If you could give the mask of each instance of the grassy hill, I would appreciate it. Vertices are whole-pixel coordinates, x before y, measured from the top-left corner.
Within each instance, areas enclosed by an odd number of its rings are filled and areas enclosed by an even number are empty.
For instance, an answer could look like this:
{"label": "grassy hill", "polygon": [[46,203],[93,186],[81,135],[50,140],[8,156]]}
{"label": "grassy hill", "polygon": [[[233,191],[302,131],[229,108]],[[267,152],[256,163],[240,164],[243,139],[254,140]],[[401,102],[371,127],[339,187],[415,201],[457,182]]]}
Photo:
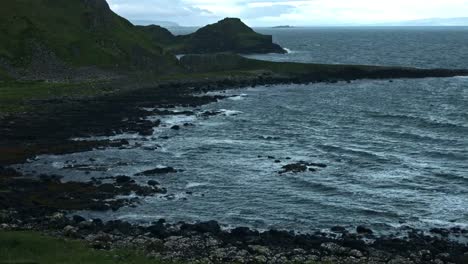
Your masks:
{"label": "grassy hill", "polygon": [[63,63],[74,67],[93,66],[116,69],[139,69],[150,68],[156,71],[163,72],[170,71],[176,68],[176,60],[173,55],[166,54],[162,47],[158,45],[149,37],[123,18],[112,12],[105,0],[10,0],[3,2],[0,11],[0,60],[0,66],[7,64],[13,67],[27,67],[38,60],[47,62],[56,59]]}
{"label": "grassy hill", "polygon": [[286,53],[279,45],[272,43],[272,36],[259,34],[245,24],[240,19],[234,18],[226,18],[216,23],[204,27],[191,34],[178,36],[175,36],[165,29],[157,26],[144,26],[138,27],[144,32],[151,36],[153,40],[172,52],[182,54],[198,54],[223,52],[246,53]]}

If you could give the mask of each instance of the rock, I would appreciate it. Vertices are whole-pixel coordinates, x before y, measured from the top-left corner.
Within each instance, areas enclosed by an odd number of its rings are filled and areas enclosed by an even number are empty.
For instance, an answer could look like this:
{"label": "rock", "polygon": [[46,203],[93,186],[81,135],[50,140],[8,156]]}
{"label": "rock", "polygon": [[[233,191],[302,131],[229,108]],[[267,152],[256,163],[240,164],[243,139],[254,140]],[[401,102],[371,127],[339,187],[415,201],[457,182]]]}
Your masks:
{"label": "rock", "polygon": [[148,227],[147,230],[153,235],[157,237],[164,237],[166,236],[168,232],[167,232],[166,228],[162,222],[157,222],[157,223],[153,225]]}
{"label": "rock", "polygon": [[68,237],[77,238],[78,236],[78,229],[75,227],[68,225],[63,228],[63,234]]}
{"label": "rock", "polygon": [[157,174],[164,174],[173,173],[177,173],[177,170],[171,167],[160,167],[162,168],[157,168],[150,170],[145,171],[137,174],[134,175],[136,176],[149,176]]}
{"label": "rock", "polygon": [[361,251],[354,249],[350,251],[349,254],[351,256],[356,258],[360,258],[364,257],[364,255]]}
{"label": "rock", "polygon": [[116,183],[120,184],[124,184],[127,183],[132,182],[132,179],[130,177],[126,176],[117,176],[116,178],[115,176]]}
{"label": "rock", "polygon": [[257,245],[249,245],[248,247],[253,253],[258,254],[265,256],[269,256],[271,255],[271,251],[268,247]]}
{"label": "rock", "polygon": [[80,223],[86,221],[86,219],[78,215],[74,215],[73,217],[73,221],[76,223]]}
{"label": "rock", "polygon": [[388,264],[414,264],[414,262],[406,258],[404,258],[400,256],[394,256],[389,262],[388,260]]}
{"label": "rock", "polygon": [[321,168],[325,168],[328,166],[327,165],[319,163],[309,163],[302,161],[295,163],[286,165],[282,167],[283,170],[279,172],[281,174],[290,172],[293,173],[299,173],[308,171],[313,172],[317,171],[316,167]]}
{"label": "rock", "polygon": [[318,163],[307,163],[308,166],[310,166],[322,168],[327,168],[327,165],[326,164]]}
{"label": "rock", "polygon": [[450,230],[442,228],[432,228],[430,231],[431,233],[440,235],[444,237],[448,237],[450,233]]}
{"label": "rock", "polygon": [[58,213],[53,214],[51,217],[52,220],[63,220],[65,217],[63,213],[58,212]]}
{"label": "rock", "polygon": [[348,231],[343,227],[339,226],[335,226],[330,229],[332,232],[339,233],[345,233]]}
{"label": "rock", "polygon": [[261,255],[259,256],[255,256],[254,259],[254,263],[267,263],[268,261],[268,260],[265,256]]}
{"label": "rock", "polygon": [[373,234],[373,231],[371,229],[364,226],[358,226],[356,229],[357,233],[360,234],[364,234],[368,235]]}
{"label": "rock", "polygon": [[187,230],[196,231],[202,233],[207,233],[216,234],[220,232],[221,230],[221,228],[217,221],[209,221],[208,222],[204,222],[196,224],[190,225],[192,224],[185,224],[181,226],[181,230]]}
{"label": "rock", "polygon": [[337,244],[332,242],[329,242],[321,244],[321,248],[325,249],[333,255],[340,255],[345,254],[349,251],[348,249]]}
{"label": "rock", "polygon": [[78,228],[81,230],[91,230],[95,228],[95,224],[91,221],[83,221],[78,224]]}
{"label": "rock", "polygon": [[304,172],[307,170],[307,166],[301,163],[296,163],[294,164],[289,164],[282,167],[283,170],[278,173],[282,174],[287,173],[289,172],[296,173]]}
{"label": "rock", "polygon": [[154,180],[150,180],[146,183],[150,186],[155,186],[160,185],[160,183]]}
{"label": "rock", "polygon": [[179,130],[182,128],[178,125],[175,125],[170,128],[173,130]]}

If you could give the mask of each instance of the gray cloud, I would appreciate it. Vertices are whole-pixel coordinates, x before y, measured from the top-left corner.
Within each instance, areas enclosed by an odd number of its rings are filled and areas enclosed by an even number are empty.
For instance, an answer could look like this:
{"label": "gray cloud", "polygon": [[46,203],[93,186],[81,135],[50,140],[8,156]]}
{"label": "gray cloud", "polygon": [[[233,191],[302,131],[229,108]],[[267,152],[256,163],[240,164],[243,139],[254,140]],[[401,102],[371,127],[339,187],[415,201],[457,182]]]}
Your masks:
{"label": "gray cloud", "polygon": [[292,12],[296,9],[296,7],[289,5],[270,5],[272,6],[256,7],[245,9],[241,14],[242,18],[251,19],[256,19],[264,17],[277,17],[283,14],[293,13]]}
{"label": "gray cloud", "polygon": [[208,10],[202,9],[185,3],[181,0],[141,0],[137,1],[121,0],[107,0],[114,11],[130,20],[141,20],[168,21],[181,23],[185,25],[196,25],[205,23],[212,20],[217,17]]}

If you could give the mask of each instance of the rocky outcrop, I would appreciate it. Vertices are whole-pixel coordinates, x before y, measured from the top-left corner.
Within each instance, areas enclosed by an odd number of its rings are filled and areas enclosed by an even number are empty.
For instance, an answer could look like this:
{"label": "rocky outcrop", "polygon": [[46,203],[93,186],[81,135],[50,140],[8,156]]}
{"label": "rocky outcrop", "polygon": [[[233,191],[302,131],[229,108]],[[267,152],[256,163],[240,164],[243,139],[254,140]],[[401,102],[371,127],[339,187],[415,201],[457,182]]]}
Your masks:
{"label": "rocky outcrop", "polygon": [[150,36],[152,40],[164,46],[171,52],[181,54],[199,54],[229,52],[245,54],[258,53],[285,53],[286,51],[278,45],[273,43],[272,36],[259,34],[245,24],[239,18],[226,18],[216,23],[204,27],[191,34],[185,35],[175,36],[166,29],[155,25],[138,27],[144,32]]}
{"label": "rocky outcrop", "polygon": [[192,34],[180,37],[180,38],[184,44],[184,48],[178,52],[185,53],[205,53],[224,52],[247,53],[286,53],[286,51],[278,45],[273,43],[271,35],[264,35],[257,33],[252,29],[246,25],[238,18],[226,18],[214,24],[209,25],[200,29]]}

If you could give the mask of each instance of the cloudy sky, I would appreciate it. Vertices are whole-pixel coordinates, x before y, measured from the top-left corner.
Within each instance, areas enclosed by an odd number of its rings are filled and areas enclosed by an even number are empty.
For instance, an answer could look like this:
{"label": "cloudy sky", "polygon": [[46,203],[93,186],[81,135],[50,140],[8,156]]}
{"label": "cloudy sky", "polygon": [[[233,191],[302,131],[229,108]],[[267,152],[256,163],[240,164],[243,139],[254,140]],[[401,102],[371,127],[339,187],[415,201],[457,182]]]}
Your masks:
{"label": "cloudy sky", "polygon": [[294,25],[298,26],[315,25],[363,24],[389,22],[439,17],[443,18],[468,16],[468,0],[338,0],[210,0],[108,0],[113,10],[119,14],[133,21],[139,20],[171,21],[186,26],[197,26],[215,22],[221,18],[228,17],[239,17],[252,26]]}

